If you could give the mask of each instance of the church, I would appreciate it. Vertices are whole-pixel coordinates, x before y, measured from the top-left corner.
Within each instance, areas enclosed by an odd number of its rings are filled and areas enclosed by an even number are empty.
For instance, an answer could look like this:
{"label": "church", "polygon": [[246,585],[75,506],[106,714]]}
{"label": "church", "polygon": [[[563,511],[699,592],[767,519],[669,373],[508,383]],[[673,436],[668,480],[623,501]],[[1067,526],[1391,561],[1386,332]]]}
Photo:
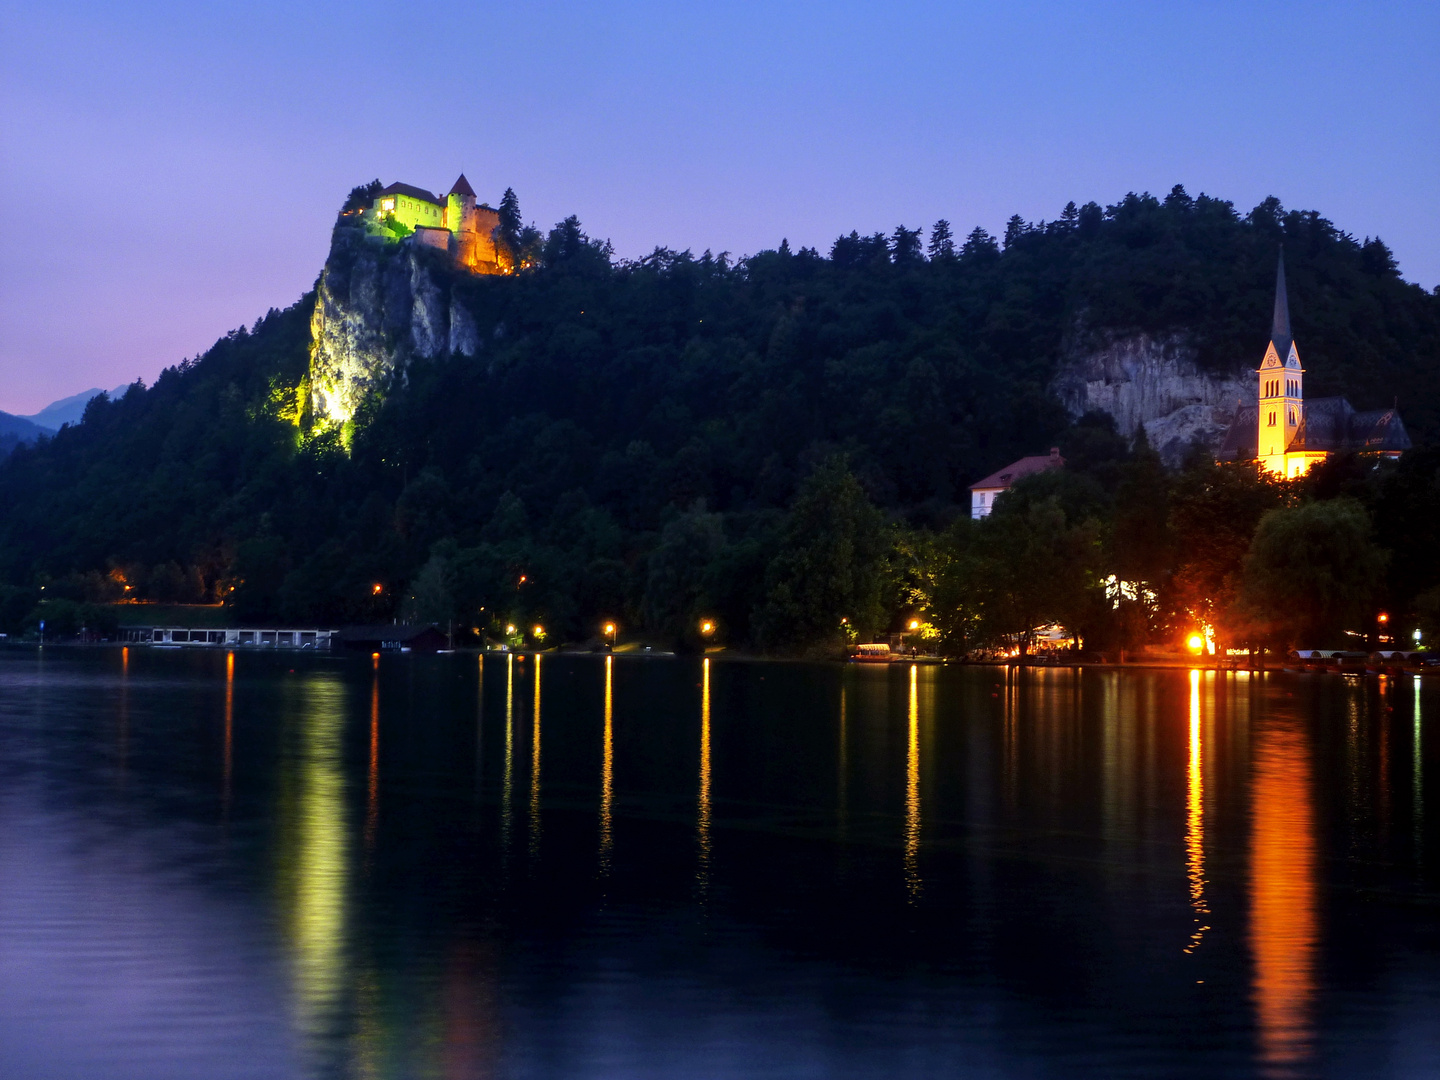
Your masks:
{"label": "church", "polygon": [[1357,412],[1345,397],[1303,399],[1303,369],[1291,330],[1282,250],[1278,264],[1271,336],[1258,372],[1257,404],[1239,406],[1217,457],[1222,461],[1257,459],[1268,471],[1286,479],[1300,476],[1332,453],[1357,452],[1395,458],[1412,445],[1396,408]]}

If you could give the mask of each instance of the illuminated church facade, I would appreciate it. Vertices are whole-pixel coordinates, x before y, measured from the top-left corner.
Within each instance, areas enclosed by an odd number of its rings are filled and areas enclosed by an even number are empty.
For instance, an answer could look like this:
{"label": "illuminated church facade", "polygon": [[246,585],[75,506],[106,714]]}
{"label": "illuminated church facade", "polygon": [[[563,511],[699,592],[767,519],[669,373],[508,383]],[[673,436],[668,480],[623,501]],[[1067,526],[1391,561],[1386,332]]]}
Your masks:
{"label": "illuminated church facade", "polygon": [[1278,267],[1271,336],[1257,374],[1257,404],[1239,406],[1218,456],[1222,460],[1257,459],[1267,471],[1284,478],[1296,478],[1333,453],[1358,452],[1394,458],[1412,446],[1397,409],[1356,411],[1344,396],[1304,400],[1304,371],[1291,330],[1282,251]]}

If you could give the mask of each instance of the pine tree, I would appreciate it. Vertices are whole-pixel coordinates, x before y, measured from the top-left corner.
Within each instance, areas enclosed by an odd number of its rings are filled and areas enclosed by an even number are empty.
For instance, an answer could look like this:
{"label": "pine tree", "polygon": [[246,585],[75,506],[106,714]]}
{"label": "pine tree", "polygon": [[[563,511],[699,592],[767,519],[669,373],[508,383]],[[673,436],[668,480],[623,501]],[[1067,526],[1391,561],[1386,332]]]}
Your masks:
{"label": "pine tree", "polygon": [[946,219],[940,219],[932,226],[928,248],[928,254],[931,261],[954,259],[956,254],[955,245],[950,224]]}

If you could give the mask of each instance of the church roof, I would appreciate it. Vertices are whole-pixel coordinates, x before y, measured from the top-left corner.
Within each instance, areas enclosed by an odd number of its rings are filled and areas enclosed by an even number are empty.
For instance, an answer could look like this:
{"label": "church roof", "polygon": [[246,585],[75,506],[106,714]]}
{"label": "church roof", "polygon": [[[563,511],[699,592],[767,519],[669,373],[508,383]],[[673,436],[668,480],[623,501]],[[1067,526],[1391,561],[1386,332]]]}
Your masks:
{"label": "church roof", "polygon": [[[1412,445],[1400,416],[1395,409],[1356,411],[1345,397],[1329,397],[1308,400],[1303,403],[1300,425],[1286,452],[1308,451],[1335,452],[1358,451],[1398,452],[1409,449]],[[1222,461],[1255,457],[1258,446],[1258,406],[1242,406],[1238,408],[1217,455]]]}
{"label": "church roof", "polygon": [[430,203],[437,206],[441,205],[442,200],[427,190],[406,184],[397,182],[392,184],[385,188],[379,193],[379,197],[394,195],[401,195]]}
{"label": "church roof", "polygon": [[462,172],[448,194],[458,194],[464,196],[468,195],[474,198],[476,194]]}
{"label": "church roof", "polygon": [[1048,455],[1023,457],[1002,469],[969,486],[971,491],[979,490],[1006,489],[1023,477],[1052,468],[1063,467],[1064,461],[1057,448],[1052,448]]}
{"label": "church roof", "polygon": [[1288,307],[1288,293],[1286,283],[1282,245],[1278,260],[1271,338],[1281,362],[1283,364],[1293,343],[1293,338]]}

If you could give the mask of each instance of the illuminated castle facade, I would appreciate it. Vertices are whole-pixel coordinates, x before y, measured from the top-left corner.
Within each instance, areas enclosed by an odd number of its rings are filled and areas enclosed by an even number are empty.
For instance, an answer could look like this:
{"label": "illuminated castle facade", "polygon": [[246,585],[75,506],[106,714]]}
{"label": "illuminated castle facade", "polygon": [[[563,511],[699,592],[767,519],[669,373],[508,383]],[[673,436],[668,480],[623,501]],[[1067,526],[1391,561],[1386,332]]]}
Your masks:
{"label": "illuminated castle facade", "polygon": [[424,189],[397,182],[383,189],[373,201],[368,216],[377,222],[389,218],[413,230],[414,242],[450,253],[457,263],[478,274],[505,273],[507,257],[497,247],[494,234],[499,225],[499,213],[486,204],[477,204],[474,191],[462,173],[445,197],[439,197]]}
{"label": "illuminated castle facade", "polygon": [[1271,336],[1259,368],[1257,403],[1253,406],[1240,405],[1218,456],[1221,460],[1256,459],[1272,474],[1287,478],[1300,477],[1316,463],[1337,452],[1362,452],[1395,458],[1412,445],[1396,409],[1357,412],[1343,396],[1304,400],[1303,379],[1305,374],[1291,330],[1282,251],[1278,267]]}

